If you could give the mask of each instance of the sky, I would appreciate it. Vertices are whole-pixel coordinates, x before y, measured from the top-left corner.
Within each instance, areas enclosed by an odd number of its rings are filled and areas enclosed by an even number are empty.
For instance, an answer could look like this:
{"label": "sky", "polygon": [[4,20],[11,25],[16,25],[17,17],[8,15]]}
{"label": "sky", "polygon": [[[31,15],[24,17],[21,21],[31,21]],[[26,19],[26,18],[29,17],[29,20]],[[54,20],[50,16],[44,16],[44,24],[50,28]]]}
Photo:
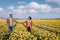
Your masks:
{"label": "sky", "polygon": [[55,18],[60,18],[60,0],[0,0],[0,17],[6,17],[7,18],[10,13],[11,15],[11,12],[14,16],[14,18],[28,18],[26,17],[30,16],[35,19],[43,19],[48,18],[46,19]]}

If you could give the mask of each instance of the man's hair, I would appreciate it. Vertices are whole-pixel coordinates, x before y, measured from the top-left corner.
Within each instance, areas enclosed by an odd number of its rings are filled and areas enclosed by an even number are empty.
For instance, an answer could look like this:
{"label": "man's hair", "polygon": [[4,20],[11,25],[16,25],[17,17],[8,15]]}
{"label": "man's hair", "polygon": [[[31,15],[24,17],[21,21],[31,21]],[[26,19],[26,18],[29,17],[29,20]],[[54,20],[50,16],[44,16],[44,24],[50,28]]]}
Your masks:
{"label": "man's hair", "polygon": [[32,20],[32,18],[33,17],[29,16],[30,20]]}

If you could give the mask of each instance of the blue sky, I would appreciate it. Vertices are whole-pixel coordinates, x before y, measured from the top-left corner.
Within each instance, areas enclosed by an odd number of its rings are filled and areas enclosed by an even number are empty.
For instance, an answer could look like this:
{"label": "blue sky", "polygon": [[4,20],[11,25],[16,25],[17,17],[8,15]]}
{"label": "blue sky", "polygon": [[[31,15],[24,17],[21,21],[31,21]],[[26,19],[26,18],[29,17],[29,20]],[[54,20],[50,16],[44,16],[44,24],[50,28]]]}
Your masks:
{"label": "blue sky", "polygon": [[0,17],[9,17],[7,16],[11,13],[14,14],[15,19],[16,18],[28,18],[26,17],[31,16],[33,18],[41,19],[42,18],[49,18],[47,19],[52,18],[60,18],[60,10],[59,12],[60,8],[60,0],[0,0]]}
{"label": "blue sky", "polygon": [[59,5],[57,3],[53,2],[47,2],[44,0],[0,0],[0,6],[5,8],[6,7],[12,5],[17,6],[18,4],[16,3],[21,2],[26,2],[27,4],[31,2],[36,2],[40,4],[48,4],[52,6],[53,7],[59,7]]}

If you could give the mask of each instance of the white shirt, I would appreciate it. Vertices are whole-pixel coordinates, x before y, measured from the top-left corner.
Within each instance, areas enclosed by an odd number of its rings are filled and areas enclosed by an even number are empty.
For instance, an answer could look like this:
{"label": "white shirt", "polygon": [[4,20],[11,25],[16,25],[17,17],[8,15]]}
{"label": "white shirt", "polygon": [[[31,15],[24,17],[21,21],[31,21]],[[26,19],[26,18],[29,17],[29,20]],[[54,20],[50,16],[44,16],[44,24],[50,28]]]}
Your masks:
{"label": "white shirt", "polygon": [[9,18],[10,22],[10,26],[13,26],[13,22],[12,18]]}
{"label": "white shirt", "polygon": [[28,27],[30,27],[30,24],[31,20],[28,20]]}

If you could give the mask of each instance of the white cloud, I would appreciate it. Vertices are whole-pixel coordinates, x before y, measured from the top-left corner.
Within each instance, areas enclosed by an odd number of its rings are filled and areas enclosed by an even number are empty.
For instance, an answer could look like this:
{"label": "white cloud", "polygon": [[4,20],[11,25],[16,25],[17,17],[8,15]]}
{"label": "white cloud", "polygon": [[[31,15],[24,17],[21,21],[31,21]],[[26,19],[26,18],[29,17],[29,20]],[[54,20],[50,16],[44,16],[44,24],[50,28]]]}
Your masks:
{"label": "white cloud", "polygon": [[9,6],[8,9],[12,9],[10,10],[14,9],[14,6]]}
{"label": "white cloud", "polygon": [[21,6],[16,7],[19,9],[25,9],[25,6],[21,5]]}
{"label": "white cloud", "polygon": [[36,13],[37,15],[38,11],[37,10],[31,9],[30,8],[29,13],[35,14]]}
{"label": "white cloud", "polygon": [[[16,8],[14,6],[10,6],[8,7],[9,9],[8,10],[11,10],[12,9],[12,13],[15,15],[15,17],[20,17],[20,15],[23,16],[22,14],[24,14],[26,17],[27,15],[31,15],[31,16],[35,17],[36,15],[39,15],[37,17],[39,17],[39,18],[52,18],[52,17],[60,17],[59,15],[60,15],[60,11],[59,10],[60,10],[60,8],[53,8],[53,7],[47,4],[38,4],[37,2],[32,2],[26,5],[20,5],[16,7]],[[3,10],[3,8],[0,8],[0,10]],[[15,9],[14,9],[15,8]],[[5,10],[5,9],[4,9]],[[9,12],[9,11],[8,11]],[[6,12],[7,13],[7,12]],[[4,14],[4,13],[3,13]],[[34,15],[35,15],[35,16]],[[56,16],[57,15],[57,16]]]}
{"label": "white cloud", "polygon": [[0,12],[4,11],[4,9],[0,7]]}
{"label": "white cloud", "polygon": [[18,4],[23,5],[27,4],[27,3],[23,1],[19,1],[21,2],[18,2]]}
{"label": "white cloud", "polygon": [[18,9],[14,9],[12,12],[19,15],[21,14],[25,14],[27,11],[26,10]]}
{"label": "white cloud", "polygon": [[[26,14],[26,15],[29,14],[30,15],[30,14],[34,14],[34,15],[40,15],[41,17],[47,17],[48,16],[48,17],[53,17],[54,16],[55,17],[55,15],[57,15],[57,18],[60,14],[57,13],[60,13],[60,11],[59,12],[60,8],[53,8],[53,7],[47,4],[39,4],[35,2],[31,2],[31,3],[29,3],[28,5],[20,5],[20,6],[17,6],[17,9],[13,9],[13,13],[15,13],[16,15]],[[45,14],[46,13],[46,14]],[[42,16],[41,15],[42,15]]]}
{"label": "white cloud", "polygon": [[54,12],[58,14],[59,13],[60,15],[60,8],[54,8]]}
{"label": "white cloud", "polygon": [[53,2],[60,3],[60,0],[45,0],[49,2]]}
{"label": "white cloud", "polygon": [[5,8],[0,7],[0,17],[7,17],[7,13],[8,14],[7,10],[3,9]]}
{"label": "white cloud", "polygon": [[60,0],[46,0],[46,2],[54,2],[59,4],[60,6]]}
{"label": "white cloud", "polygon": [[[59,12],[60,8],[56,7],[58,8],[53,8],[53,7],[47,4],[39,4],[35,2],[30,2],[32,3],[28,4],[26,10],[28,8],[29,9],[29,13],[32,13],[36,15],[40,15],[40,17],[45,18],[43,17],[50,18],[55,18],[53,17],[57,18],[60,17],[59,14],[60,16],[60,10]],[[33,9],[33,10],[32,11],[32,9]],[[46,14],[45,15],[45,13],[46,13]]]}
{"label": "white cloud", "polygon": [[47,13],[52,11],[52,7],[47,4],[43,4],[41,5],[40,6],[40,11],[42,12],[46,12]]}
{"label": "white cloud", "polygon": [[34,9],[39,9],[40,8],[40,4],[39,4],[35,2],[32,2],[26,6],[27,8]]}
{"label": "white cloud", "polygon": [[31,2],[28,6],[27,4],[27,8],[30,9],[34,9],[35,11],[36,13],[36,11],[39,12],[43,12],[48,13],[52,11],[52,7],[47,4],[39,4],[35,2]]}

